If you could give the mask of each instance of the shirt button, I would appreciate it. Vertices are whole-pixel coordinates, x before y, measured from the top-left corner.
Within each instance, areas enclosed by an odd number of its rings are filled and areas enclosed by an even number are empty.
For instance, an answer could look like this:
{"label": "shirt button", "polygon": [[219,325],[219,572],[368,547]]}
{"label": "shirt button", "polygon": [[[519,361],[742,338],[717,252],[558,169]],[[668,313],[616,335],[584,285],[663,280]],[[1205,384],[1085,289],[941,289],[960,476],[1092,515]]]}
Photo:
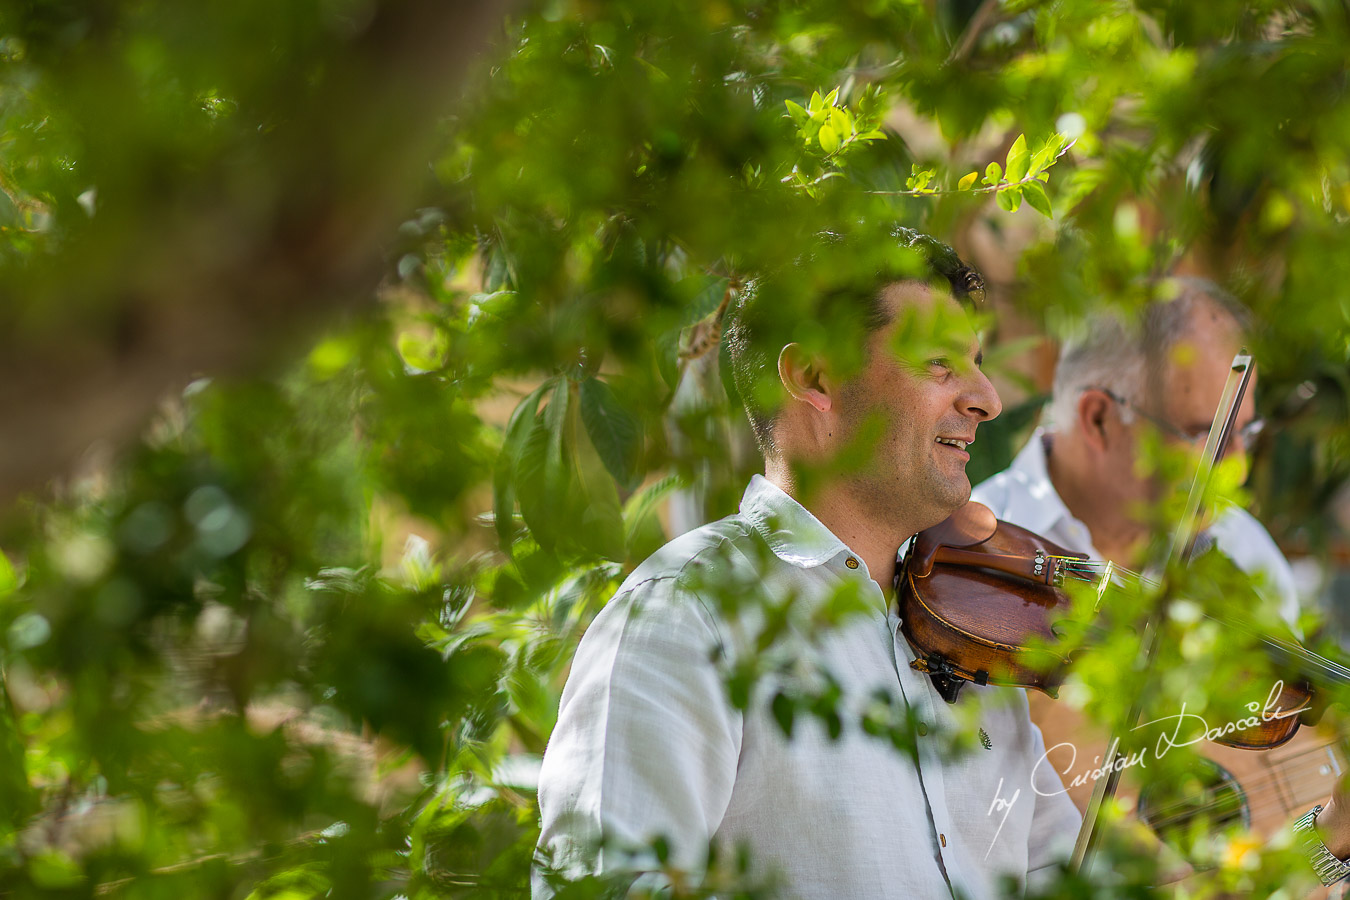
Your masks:
{"label": "shirt button", "polygon": [[944,833],[939,835],[942,847],[946,847],[947,843]]}
{"label": "shirt button", "polygon": [[928,732],[928,727],[926,723],[920,722],[917,728],[918,734],[921,736],[926,736]]}
{"label": "shirt button", "polygon": [[853,557],[849,557],[846,561],[846,566],[851,569],[857,569],[859,566],[859,561]]}

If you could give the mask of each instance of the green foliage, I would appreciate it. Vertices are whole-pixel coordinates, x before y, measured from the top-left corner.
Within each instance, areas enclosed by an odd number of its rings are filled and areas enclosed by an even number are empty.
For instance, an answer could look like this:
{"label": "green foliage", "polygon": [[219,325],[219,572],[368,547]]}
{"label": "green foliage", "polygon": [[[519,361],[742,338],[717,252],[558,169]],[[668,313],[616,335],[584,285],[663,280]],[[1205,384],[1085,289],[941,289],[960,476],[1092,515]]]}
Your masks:
{"label": "green foliage", "polygon": [[[538,825],[530,773],[553,727],[564,673],[582,631],[628,571],[667,539],[672,495],[710,518],[730,512],[756,462],[714,368],[723,310],[755,277],[784,270],[830,227],[905,223],[940,235],[1030,233],[1011,304],[1031,323],[1054,329],[1099,306],[1135,310],[1179,261],[1204,261],[1257,314],[1261,404],[1270,420],[1248,488],[1276,536],[1315,549],[1345,538],[1332,501],[1350,480],[1350,335],[1346,59],[1350,21],[1335,3],[1002,3],[539,2],[506,15],[449,110],[427,101],[436,73],[384,82],[379,74],[407,48],[383,43],[389,18],[429,8],[400,2],[189,5],[0,3],[0,258],[9,292],[0,320],[11,341],[109,344],[115,368],[142,360],[155,326],[185,322],[223,342],[234,327],[198,298],[272,276],[278,258],[301,260],[281,281],[325,327],[300,348],[276,349],[271,308],[243,306],[251,354],[229,374],[178,385],[143,434],[50,491],[16,505],[0,524],[0,880],[12,896],[521,897]],[[1211,560],[1151,591],[1124,592],[1065,693],[1105,723],[1124,715],[1137,684],[1133,619],[1167,596],[1170,671],[1149,700],[1163,710],[1193,687],[1218,706],[1253,673],[1210,621],[1249,585]],[[738,584],[709,590],[728,611],[758,602],[764,621],[748,653],[724,663],[729,696],[743,707],[766,678],[786,683],[768,702],[786,734],[811,717],[838,734],[843,713],[829,675],[800,669],[801,644],[857,610],[850,595],[810,614]],[[857,283],[904,254],[868,239],[816,259],[774,302],[790,338],[857,365],[857,324],[819,315],[826,288]],[[1113,883],[1067,874],[1043,896],[1144,896],[1157,871],[1135,848],[1109,846]],[[1207,892],[1272,893],[1287,880],[1290,859],[1279,849],[1225,857]],[[1004,467],[1037,412],[1030,399],[980,431],[974,480]],[[666,871],[673,896],[767,896],[744,857],[718,859],[701,887]],[[862,729],[902,753],[914,753],[911,712],[879,702],[863,713]],[[342,201],[396,190],[414,195],[393,234]],[[353,291],[344,247],[382,247],[388,264]],[[992,340],[986,369],[1007,380],[1023,346]],[[596,877],[570,884],[567,896],[609,896],[625,887]],[[622,849],[659,874],[666,860],[655,846]],[[355,293],[379,298],[357,313],[328,311]],[[435,143],[406,122],[437,122]],[[850,466],[870,458],[865,433]]]}

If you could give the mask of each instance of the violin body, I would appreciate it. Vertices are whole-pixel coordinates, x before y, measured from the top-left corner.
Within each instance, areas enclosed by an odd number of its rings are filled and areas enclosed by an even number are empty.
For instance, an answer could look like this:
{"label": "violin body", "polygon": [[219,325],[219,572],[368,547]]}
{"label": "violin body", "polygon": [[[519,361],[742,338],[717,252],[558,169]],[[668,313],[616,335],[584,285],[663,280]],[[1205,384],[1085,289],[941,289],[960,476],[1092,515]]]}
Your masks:
{"label": "violin body", "polygon": [[1027,530],[995,518],[988,508],[972,500],[951,518],[915,536],[897,578],[902,632],[917,655],[912,667],[930,674],[943,698],[953,703],[964,682],[1035,688],[1055,697],[1071,660],[1052,648],[1057,641],[1055,622],[1070,611],[1070,600],[1062,588],[1061,560],[1087,560]]}
{"label": "violin body", "polygon": [[[1028,530],[996,518],[988,508],[972,500],[946,520],[914,537],[896,579],[901,629],[917,656],[911,667],[929,674],[938,692],[952,703],[965,683],[1034,688],[1054,698],[1072,660],[1066,652],[1057,650],[1056,622],[1069,616],[1072,602],[1061,586],[1066,578],[1088,578],[1088,557],[1073,553]],[[1243,750],[1269,750],[1290,741],[1302,722],[1314,722],[1320,712],[1308,683],[1291,678],[1281,684],[1279,696],[1269,703],[1271,710],[1304,710],[1301,715],[1261,716],[1259,721],[1223,736],[1218,743]],[[1282,651],[1292,662],[1297,658],[1288,650]]]}

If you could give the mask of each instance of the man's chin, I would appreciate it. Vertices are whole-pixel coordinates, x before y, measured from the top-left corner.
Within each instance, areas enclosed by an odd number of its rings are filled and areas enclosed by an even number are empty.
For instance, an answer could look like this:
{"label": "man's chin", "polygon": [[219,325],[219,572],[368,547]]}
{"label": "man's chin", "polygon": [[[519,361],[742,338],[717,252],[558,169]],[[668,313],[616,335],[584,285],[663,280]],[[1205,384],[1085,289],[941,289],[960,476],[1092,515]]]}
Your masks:
{"label": "man's chin", "polygon": [[931,504],[924,519],[927,524],[920,524],[919,530],[924,530],[944,521],[967,504],[971,498],[972,488],[968,479],[962,478],[959,483],[948,482],[940,489],[930,494]]}
{"label": "man's chin", "polygon": [[972,494],[972,487],[968,479],[963,476],[958,483],[951,484],[951,490],[944,492],[942,505],[946,512],[944,519],[955,513],[968,503]]}

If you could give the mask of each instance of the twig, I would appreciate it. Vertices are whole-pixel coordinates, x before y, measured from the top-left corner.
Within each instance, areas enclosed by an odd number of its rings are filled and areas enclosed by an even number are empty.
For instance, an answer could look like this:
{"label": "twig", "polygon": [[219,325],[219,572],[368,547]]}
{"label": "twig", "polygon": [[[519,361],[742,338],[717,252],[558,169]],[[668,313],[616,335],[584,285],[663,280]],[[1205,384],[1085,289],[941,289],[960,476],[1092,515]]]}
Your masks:
{"label": "twig", "polygon": [[1001,190],[1024,185],[1040,179],[1030,175],[1016,182],[1007,182],[996,185],[965,189],[920,189],[887,191],[873,190],[863,192],[870,195],[893,196],[931,196],[957,194],[995,193]]}
{"label": "twig", "polygon": [[[113,893],[147,876],[162,876],[190,870],[214,861],[223,860],[233,866],[261,858],[263,854],[261,850],[256,849],[238,854],[215,853],[210,854],[151,869],[141,875],[129,877],[103,883],[96,886],[95,891],[96,895],[105,895]],[[286,841],[282,846],[290,848],[309,843],[322,836],[322,831],[311,831]]]}
{"label": "twig", "polygon": [[[1025,177],[1015,182],[1008,182],[995,185],[965,189],[913,189],[890,191],[871,190],[863,192],[870,195],[893,196],[928,196],[958,194],[974,194],[995,193],[999,191],[1028,184],[1040,179],[1035,175],[1029,174]],[[1056,154],[1055,159],[1051,162],[1058,161],[1076,142],[1075,138]]]}
{"label": "twig", "polygon": [[691,327],[687,342],[678,353],[679,359],[688,360],[700,358],[719,344],[722,332],[722,322],[737,283],[736,279],[730,279],[721,302],[715,311]]}
{"label": "twig", "polygon": [[950,65],[965,58],[971,50],[999,3],[999,0],[984,0],[969,21],[958,42],[943,65]]}

